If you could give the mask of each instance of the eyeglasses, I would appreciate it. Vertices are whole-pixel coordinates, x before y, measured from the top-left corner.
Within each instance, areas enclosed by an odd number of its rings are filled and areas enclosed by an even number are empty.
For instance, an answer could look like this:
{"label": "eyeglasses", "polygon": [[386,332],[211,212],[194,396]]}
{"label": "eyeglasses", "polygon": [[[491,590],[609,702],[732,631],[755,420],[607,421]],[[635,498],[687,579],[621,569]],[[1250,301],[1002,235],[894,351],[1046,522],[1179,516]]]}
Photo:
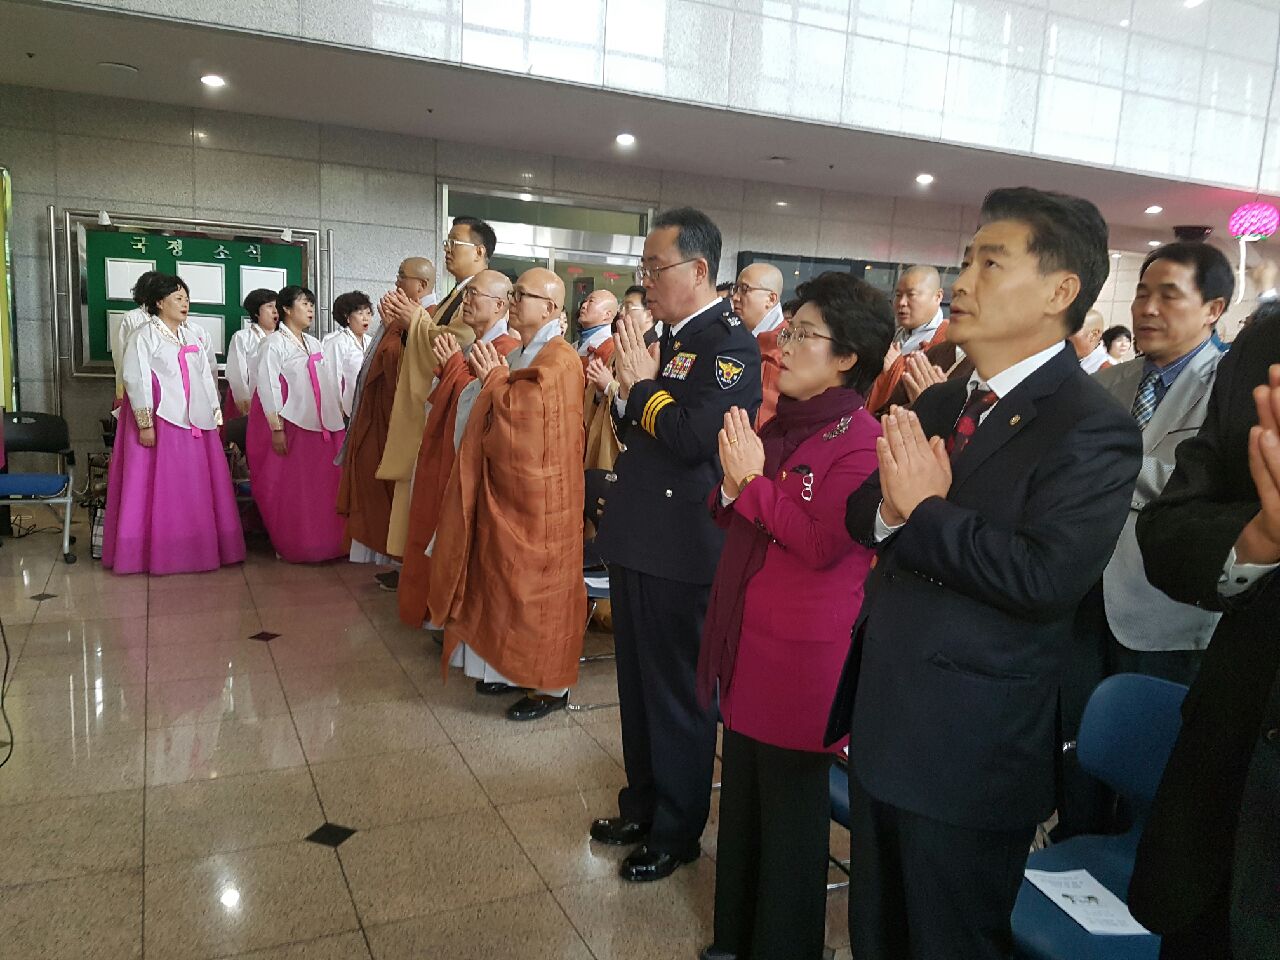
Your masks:
{"label": "eyeglasses", "polygon": [[657,267],[642,266],[637,271],[636,276],[640,282],[653,282],[657,280],[659,275],[663,272],[678,266],[690,263],[700,259],[700,257],[692,257],[668,265]]}
{"label": "eyeglasses", "polygon": [[799,345],[809,338],[813,338],[835,342],[835,338],[817,333],[802,327],[787,327],[778,333],[778,342],[781,347],[791,343]]}
{"label": "eyeglasses", "polygon": [[730,286],[729,292],[733,296],[743,296],[752,291],[772,292],[767,288],[759,287],[755,287],[742,283],[735,283]]}
{"label": "eyeglasses", "polygon": [[550,304],[555,311],[561,307],[551,298],[526,291],[517,287],[508,293],[507,300],[513,304],[519,303],[526,297],[545,301]]}
{"label": "eyeglasses", "polygon": [[486,297],[504,303],[508,302],[507,296],[501,296],[489,294],[469,285],[463,289],[462,296],[465,299],[473,299],[479,297]]}
{"label": "eyeglasses", "polygon": [[476,243],[458,240],[451,238],[447,238],[443,244],[443,248],[446,252],[450,252],[458,247],[467,247],[478,248],[482,245]]}

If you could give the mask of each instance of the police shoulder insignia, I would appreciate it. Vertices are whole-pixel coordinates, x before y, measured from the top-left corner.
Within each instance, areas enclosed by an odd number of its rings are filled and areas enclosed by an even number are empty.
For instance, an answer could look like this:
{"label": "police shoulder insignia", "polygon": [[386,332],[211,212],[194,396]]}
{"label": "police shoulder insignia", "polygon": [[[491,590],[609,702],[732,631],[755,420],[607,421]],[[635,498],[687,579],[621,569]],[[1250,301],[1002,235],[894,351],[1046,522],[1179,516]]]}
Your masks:
{"label": "police shoulder insignia", "polygon": [[721,319],[730,330],[741,325],[741,321],[737,316],[730,312],[727,311],[721,315]]}
{"label": "police shoulder insignia", "polygon": [[744,364],[735,358],[722,356],[716,356],[716,378],[719,385],[722,389],[730,389],[738,383],[745,370]]}

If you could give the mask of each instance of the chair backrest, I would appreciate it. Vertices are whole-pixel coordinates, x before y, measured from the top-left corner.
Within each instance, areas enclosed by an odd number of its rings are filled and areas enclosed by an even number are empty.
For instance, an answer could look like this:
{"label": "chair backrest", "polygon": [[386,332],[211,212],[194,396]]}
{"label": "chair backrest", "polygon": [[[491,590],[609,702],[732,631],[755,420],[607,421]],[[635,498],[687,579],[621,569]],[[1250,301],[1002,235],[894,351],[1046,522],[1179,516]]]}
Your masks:
{"label": "chair backrest", "polygon": [[1140,807],[1147,808],[1152,802],[1180,729],[1182,704],[1188,688],[1162,679],[1136,674],[1118,674],[1104,680],[1094,691],[1087,704],[1077,739],[1077,755],[1082,768]]}
{"label": "chair backrest", "polygon": [[4,411],[3,440],[6,453],[37,453],[62,454],[70,449],[68,422],[60,416],[43,413],[32,413],[20,411]]}

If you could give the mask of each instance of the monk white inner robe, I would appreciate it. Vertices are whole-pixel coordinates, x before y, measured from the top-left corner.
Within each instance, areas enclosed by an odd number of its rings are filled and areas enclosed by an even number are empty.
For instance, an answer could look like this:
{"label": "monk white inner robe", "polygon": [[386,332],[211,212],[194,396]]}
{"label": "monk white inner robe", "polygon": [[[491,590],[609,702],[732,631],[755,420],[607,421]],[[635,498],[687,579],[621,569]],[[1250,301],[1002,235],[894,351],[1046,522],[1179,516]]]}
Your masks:
{"label": "monk white inner robe", "polygon": [[330,366],[338,386],[343,416],[351,417],[356,383],[364,361],[365,355],[372,338],[367,334],[358,340],[348,327],[342,327],[327,335],[321,343],[326,363]]}
{"label": "monk white inner robe", "polygon": [[251,324],[234,334],[228,347],[225,373],[233,399],[242,409],[250,403],[253,395],[253,383],[257,350],[269,334],[256,323]]}
{"label": "monk white inner robe", "polygon": [[534,689],[538,694],[560,697],[576,682],[586,617],[586,596],[580,569],[583,487],[582,368],[576,350],[561,337],[558,317],[542,327],[526,346],[508,356],[508,367],[492,371],[483,382],[470,383],[459,398],[457,460],[451,474],[432,551],[431,620],[445,626],[445,663],[462,666],[468,677]]}
{"label": "monk white inner robe", "polygon": [[[462,293],[471,277],[459,283],[437,308],[434,318],[423,306],[414,311],[405,339],[386,442],[376,475],[377,479],[395,483],[386,543],[387,553],[398,557],[403,556],[408,528],[412,477],[420,447],[426,416],[426,403],[433,385],[437,363],[432,344],[435,338],[448,331],[464,346],[474,342],[474,333],[462,321],[460,307]],[[444,326],[435,317],[448,320]]]}

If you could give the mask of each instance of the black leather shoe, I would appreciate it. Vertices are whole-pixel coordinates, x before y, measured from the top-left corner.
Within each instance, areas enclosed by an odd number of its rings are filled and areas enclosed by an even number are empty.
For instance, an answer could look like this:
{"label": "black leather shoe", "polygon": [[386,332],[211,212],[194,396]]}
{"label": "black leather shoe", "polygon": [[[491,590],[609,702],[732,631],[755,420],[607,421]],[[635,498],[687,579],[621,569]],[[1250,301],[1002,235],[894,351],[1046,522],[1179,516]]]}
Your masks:
{"label": "black leather shoe", "polygon": [[390,592],[396,592],[398,588],[399,578],[399,570],[394,569],[382,573],[376,574],[375,579],[381,589]]}
{"label": "black leather shoe", "polygon": [[618,817],[594,820],[590,829],[590,837],[598,842],[614,845],[633,845],[646,842],[650,825]]}
{"label": "black leather shoe", "polygon": [[506,712],[507,719],[514,721],[528,721],[542,718],[554,711],[566,708],[568,703],[568,693],[558,697],[545,694],[527,694],[510,707]]}
{"label": "black leather shoe", "polygon": [[493,696],[504,695],[517,692],[521,692],[522,688],[513,686],[500,682],[486,682],[477,680],[475,683],[475,690],[477,694],[488,696]]}
{"label": "black leather shoe", "polygon": [[737,954],[730,952],[717,949],[714,944],[705,948],[699,955],[699,960],[737,960]]}
{"label": "black leather shoe", "polygon": [[680,866],[698,859],[701,853],[700,848],[685,855],[680,855],[652,849],[645,845],[632,852],[622,863],[619,872],[622,879],[633,882],[649,882],[664,879],[669,876]]}

